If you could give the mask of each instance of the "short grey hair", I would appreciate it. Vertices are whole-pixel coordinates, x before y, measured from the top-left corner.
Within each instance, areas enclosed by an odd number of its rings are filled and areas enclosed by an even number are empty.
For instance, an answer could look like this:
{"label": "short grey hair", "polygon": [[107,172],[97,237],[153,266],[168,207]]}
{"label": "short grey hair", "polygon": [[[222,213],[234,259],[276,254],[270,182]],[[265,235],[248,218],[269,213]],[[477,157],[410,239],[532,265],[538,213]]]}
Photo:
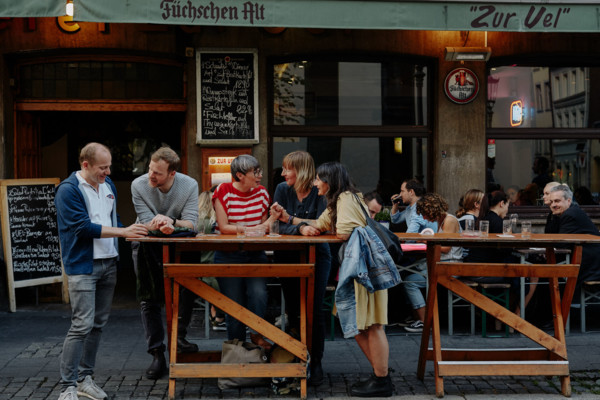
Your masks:
{"label": "short grey hair", "polygon": [[573,194],[568,185],[564,184],[560,184],[560,185],[555,186],[550,189],[550,193],[552,193],[558,191],[562,191],[565,200],[572,200],[573,196]]}
{"label": "short grey hair", "polygon": [[231,173],[234,181],[240,181],[237,177],[237,173],[239,172],[245,175],[247,173],[253,171],[258,168],[260,168],[260,164],[256,158],[250,155],[242,154],[244,155],[240,155],[233,160],[231,164]]}

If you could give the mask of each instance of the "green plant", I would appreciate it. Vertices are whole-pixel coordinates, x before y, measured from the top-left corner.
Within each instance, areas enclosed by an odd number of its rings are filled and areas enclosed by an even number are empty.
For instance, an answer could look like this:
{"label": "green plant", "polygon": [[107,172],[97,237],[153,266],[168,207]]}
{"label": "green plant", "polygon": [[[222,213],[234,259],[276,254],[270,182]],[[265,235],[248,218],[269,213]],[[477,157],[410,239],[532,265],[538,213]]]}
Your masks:
{"label": "green plant", "polygon": [[391,222],[391,216],[389,210],[384,208],[380,212],[375,215],[374,220],[380,222]]}

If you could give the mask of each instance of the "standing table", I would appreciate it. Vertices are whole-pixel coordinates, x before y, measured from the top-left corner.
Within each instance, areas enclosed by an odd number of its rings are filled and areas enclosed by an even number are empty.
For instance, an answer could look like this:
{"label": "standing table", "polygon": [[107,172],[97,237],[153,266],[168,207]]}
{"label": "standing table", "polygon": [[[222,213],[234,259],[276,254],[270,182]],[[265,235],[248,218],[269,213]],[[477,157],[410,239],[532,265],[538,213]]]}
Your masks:
{"label": "standing table", "polygon": [[[239,238],[234,235],[206,235],[188,238],[148,237],[140,239],[127,239],[134,241],[162,244],[163,256],[165,300],[169,346],[169,399],[175,399],[175,384],[177,378],[254,377],[301,377],[301,398],[305,399],[307,395],[307,365],[310,346],[310,336],[307,332],[312,332],[312,317],[314,286],[315,245],[319,243],[342,242],[333,235],[305,236],[282,235],[277,237],[268,236]],[[177,354],[177,330],[179,307],[179,286],[187,288],[231,316],[240,321],[290,352],[300,359],[300,363],[280,364],[220,364],[221,350]],[[199,279],[204,277],[300,277],[300,341],[294,338],[225,296]],[[180,259],[181,252],[198,252],[216,250],[226,251],[287,250],[295,250],[301,254],[301,263],[293,264],[181,264]]]}
{"label": "standing table", "polygon": [[[436,390],[437,397],[444,396],[443,377],[448,376],[538,375],[547,376],[559,376],[561,380],[561,392],[570,397],[571,391],[565,336],[565,325],[574,291],[582,254],[582,243],[600,243],[600,237],[580,234],[535,234],[524,240],[519,233],[505,238],[492,233],[487,237],[466,237],[456,233],[439,233],[434,235],[424,236],[417,234],[397,234],[401,240],[418,240],[427,242],[428,275],[428,289],[426,316],[422,335],[417,374],[420,379],[424,379],[426,361],[433,361]],[[542,348],[502,349],[443,349],[441,345],[437,287],[438,283],[539,344]],[[460,281],[461,276],[541,277],[549,279],[551,306],[554,319],[554,336],[550,335]],[[462,263],[440,262],[441,246],[481,247],[494,248],[506,247],[511,248],[542,247],[546,249],[547,264]],[[558,265],[555,256],[554,247],[571,247],[571,263]],[[558,278],[567,278],[562,299],[559,290]],[[432,348],[428,348],[430,336],[432,341]]]}

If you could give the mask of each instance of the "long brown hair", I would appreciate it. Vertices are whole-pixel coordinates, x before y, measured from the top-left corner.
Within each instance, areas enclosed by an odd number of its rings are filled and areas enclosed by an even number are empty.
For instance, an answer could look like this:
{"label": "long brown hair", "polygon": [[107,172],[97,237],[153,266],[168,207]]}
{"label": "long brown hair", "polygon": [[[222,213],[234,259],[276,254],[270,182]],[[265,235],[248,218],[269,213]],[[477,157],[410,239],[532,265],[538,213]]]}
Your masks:
{"label": "long brown hair", "polygon": [[476,209],[476,205],[477,203],[481,204],[485,196],[484,192],[478,189],[469,189],[461,198],[459,202],[459,208],[456,212],[456,217],[460,218],[465,215],[469,211]]}

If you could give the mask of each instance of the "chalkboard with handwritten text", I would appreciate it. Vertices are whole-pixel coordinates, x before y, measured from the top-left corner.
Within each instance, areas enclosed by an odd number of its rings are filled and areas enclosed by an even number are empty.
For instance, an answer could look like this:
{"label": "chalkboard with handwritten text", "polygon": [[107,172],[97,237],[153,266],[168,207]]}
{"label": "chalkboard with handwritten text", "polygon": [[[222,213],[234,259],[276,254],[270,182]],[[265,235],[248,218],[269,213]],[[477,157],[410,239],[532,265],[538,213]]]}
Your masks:
{"label": "chalkboard with handwritten text", "polygon": [[[0,180],[0,188],[2,235],[4,247],[4,259],[8,270],[7,274],[10,292],[14,295],[14,288],[62,282],[62,267],[54,193],[55,187],[60,181],[55,178],[44,179]],[[14,298],[11,298],[11,311],[14,311]]]}
{"label": "chalkboard with handwritten text", "polygon": [[241,145],[258,143],[258,122],[257,107],[258,103],[257,56],[256,50],[229,49],[215,50],[201,50],[197,51],[197,121],[198,125],[197,140],[198,144],[233,145]]}

